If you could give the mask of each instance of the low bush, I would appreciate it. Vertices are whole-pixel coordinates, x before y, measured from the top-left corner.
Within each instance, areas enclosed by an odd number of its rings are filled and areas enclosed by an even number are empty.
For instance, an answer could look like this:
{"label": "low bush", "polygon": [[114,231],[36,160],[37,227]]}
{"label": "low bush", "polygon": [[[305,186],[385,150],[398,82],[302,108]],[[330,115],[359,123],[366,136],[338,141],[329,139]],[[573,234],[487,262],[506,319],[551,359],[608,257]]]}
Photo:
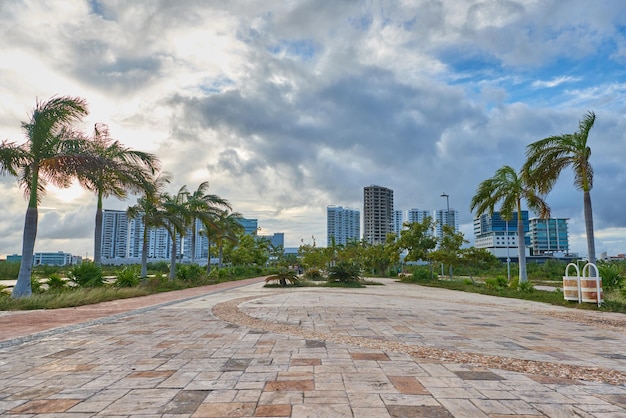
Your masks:
{"label": "low bush", "polygon": [[133,287],[138,286],[141,280],[140,277],[140,269],[135,266],[125,266],[122,270],[117,271],[116,278],[114,285],[119,288],[124,287]]}
{"label": "low bush", "polygon": [[59,274],[51,274],[46,283],[49,291],[55,292],[59,292],[68,289],[68,284],[66,280],[62,278]]}
{"label": "low bush", "polygon": [[508,287],[508,279],[502,276],[499,276],[495,278],[489,278],[485,279],[485,286],[489,288],[496,289],[503,289]]}
{"label": "low bush", "polygon": [[69,274],[70,279],[75,282],[78,286],[91,288],[92,287],[98,287],[103,286],[105,282],[100,266],[99,266],[92,262],[85,261],[80,264],[74,266],[71,270]]}
{"label": "low bush", "polygon": [[329,283],[335,282],[346,283],[358,283],[360,279],[361,271],[360,267],[358,265],[347,262],[339,262],[338,264],[329,268],[328,279]]}
{"label": "low bush", "polygon": [[598,271],[599,275],[602,279],[602,286],[604,290],[609,291],[615,289],[621,289],[624,284],[624,278],[621,274],[621,270],[616,263],[603,263],[598,265]]}
{"label": "low bush", "polygon": [[186,282],[196,282],[207,275],[203,268],[196,264],[180,264],[176,266],[176,279]]}
{"label": "low bush", "polygon": [[312,281],[322,281],[326,279],[320,269],[311,269],[307,270],[304,274],[305,278]]}
{"label": "low bush", "polygon": [[273,282],[277,282],[281,286],[286,286],[289,284],[294,285],[300,282],[296,272],[288,269],[284,269],[273,275],[269,276],[265,280],[267,284]]}

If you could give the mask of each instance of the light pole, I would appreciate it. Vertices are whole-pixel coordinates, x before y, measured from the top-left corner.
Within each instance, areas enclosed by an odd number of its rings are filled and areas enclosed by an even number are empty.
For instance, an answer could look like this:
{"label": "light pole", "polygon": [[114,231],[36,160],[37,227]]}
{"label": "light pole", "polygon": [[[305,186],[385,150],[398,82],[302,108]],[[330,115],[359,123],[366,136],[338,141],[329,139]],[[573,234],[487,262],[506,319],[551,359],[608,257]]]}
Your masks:
{"label": "light pole", "polygon": [[505,219],[506,225],[506,235],[507,255],[507,272],[508,280],[509,284],[511,280],[510,265],[510,261],[511,261],[509,253],[509,241],[508,222],[509,224],[508,218],[506,221]]}
{"label": "light pole", "polygon": [[[446,199],[446,211],[446,220],[445,224],[448,225],[449,225],[449,210],[450,212],[449,205],[449,195],[445,192],[441,194],[440,197],[445,197]],[[442,270],[442,276],[444,276],[444,267],[443,262],[441,266]],[[443,229],[442,231],[442,238],[443,236]],[[443,221],[442,223],[442,228],[443,226]]]}

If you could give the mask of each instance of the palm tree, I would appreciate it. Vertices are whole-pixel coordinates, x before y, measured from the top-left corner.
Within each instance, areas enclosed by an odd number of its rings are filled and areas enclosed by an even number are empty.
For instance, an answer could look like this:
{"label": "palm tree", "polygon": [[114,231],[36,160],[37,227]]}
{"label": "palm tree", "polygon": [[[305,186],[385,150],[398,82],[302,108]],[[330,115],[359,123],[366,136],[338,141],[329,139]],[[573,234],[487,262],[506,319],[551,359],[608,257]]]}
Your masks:
{"label": "palm tree", "polygon": [[[208,237],[212,237],[218,248],[218,269],[222,267],[223,251],[223,245],[227,240],[235,244],[238,240],[238,236],[243,233],[244,229],[243,225],[240,222],[243,217],[239,212],[229,212],[224,209],[213,222],[204,223],[204,230]],[[210,241],[209,243],[208,266],[206,271],[210,272]]]}
{"label": "palm tree", "polygon": [[34,248],[38,223],[38,205],[41,201],[48,183],[61,187],[69,186],[81,167],[99,162],[84,151],[86,140],[82,134],[73,128],[73,124],[82,120],[88,113],[86,101],[82,98],[63,96],[37,102],[29,121],[21,124],[26,136],[26,142],[20,145],[4,141],[0,144],[0,172],[16,176],[28,199],[28,205],[26,213],[24,227],[21,265],[16,284],[11,295],[16,298],[32,295],[31,280]]}
{"label": "palm tree", "polygon": [[176,277],[176,261],[178,253],[177,248],[177,238],[185,235],[185,227],[189,221],[191,215],[187,209],[186,198],[188,191],[186,185],[183,185],[175,195],[171,195],[167,193],[162,194],[160,199],[163,210],[163,218],[168,232],[172,241],[171,248],[171,258],[169,279],[172,280]]}
{"label": "palm tree", "polygon": [[209,186],[209,182],[205,181],[198,186],[197,190],[192,193],[188,193],[186,203],[187,209],[190,214],[191,229],[190,233],[191,245],[191,263],[195,264],[196,244],[196,221],[199,220],[204,224],[213,222],[220,214],[225,209],[232,209],[228,201],[216,195],[206,193]]}
{"label": "palm tree", "polygon": [[148,239],[149,229],[163,226],[164,227],[170,227],[166,219],[165,214],[161,206],[161,201],[162,189],[171,182],[171,177],[167,172],[156,177],[151,180],[151,187],[144,189],[144,195],[139,198],[134,206],[129,207],[127,211],[129,218],[134,219],[140,218],[143,225],[142,257],[141,264],[142,264],[140,276],[144,279],[147,275]]}
{"label": "palm tree", "polygon": [[110,138],[107,126],[103,124],[95,124],[93,140],[89,142],[90,150],[94,155],[105,160],[107,165],[99,165],[91,166],[86,172],[79,174],[79,181],[83,187],[97,195],[97,208],[95,220],[94,247],[94,261],[97,265],[101,264],[102,233],[102,214],[103,198],[114,196],[120,199],[125,199],[128,191],[139,192],[150,186],[149,181],[159,167],[159,161],[156,156],[124,147],[120,142]]}
{"label": "palm tree", "polygon": [[550,217],[550,209],[546,202],[540,197],[529,181],[529,176],[523,170],[519,175],[511,166],[506,165],[496,171],[494,176],[480,183],[475,194],[472,199],[470,207],[471,211],[475,211],[477,216],[487,213],[493,215],[495,206],[501,201],[500,214],[503,219],[510,220],[516,211],[517,215],[518,253],[519,265],[519,283],[527,282],[525,250],[524,229],[522,218],[522,200],[526,201],[529,208],[543,218]]}
{"label": "palm tree", "polygon": [[574,173],[574,184],[577,189],[583,191],[584,205],[584,214],[589,262],[595,264],[596,258],[591,198],[590,193],[593,186],[593,169],[589,161],[591,150],[587,143],[590,130],[594,124],[596,116],[590,110],[579,123],[579,129],[576,133],[549,137],[535,142],[529,145],[526,151],[527,161],[524,168],[533,174],[533,179],[539,192],[546,194],[550,192],[556,183],[561,172],[565,167],[572,166]]}

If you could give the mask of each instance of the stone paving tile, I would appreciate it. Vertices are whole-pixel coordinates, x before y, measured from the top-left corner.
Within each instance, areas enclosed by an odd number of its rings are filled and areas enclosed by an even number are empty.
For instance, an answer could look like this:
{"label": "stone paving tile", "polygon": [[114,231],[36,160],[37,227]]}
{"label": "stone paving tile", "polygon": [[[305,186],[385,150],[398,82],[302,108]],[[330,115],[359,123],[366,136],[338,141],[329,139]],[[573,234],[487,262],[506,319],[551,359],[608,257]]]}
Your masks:
{"label": "stone paving tile", "polygon": [[[162,417],[219,416],[438,417],[570,416],[621,417],[626,410],[626,387],[509,371],[414,357],[403,353],[302,336],[296,333],[277,333],[224,321],[212,315],[212,305],[245,296],[255,297],[239,305],[243,313],[266,318],[269,323],[301,324],[301,328],[344,335],[367,336],[373,342],[386,341],[471,351],[480,347],[483,353],[588,365],[626,370],[621,353],[626,345],[625,334],[590,327],[584,324],[562,329],[563,320],[537,315],[518,300],[498,305],[495,298],[418,288],[386,281],[387,286],[360,292],[322,289],[270,291],[256,284],[234,290],[227,290],[124,315],[14,343],[0,344],[0,416],[123,416]],[[518,309],[525,309],[522,320]]]}

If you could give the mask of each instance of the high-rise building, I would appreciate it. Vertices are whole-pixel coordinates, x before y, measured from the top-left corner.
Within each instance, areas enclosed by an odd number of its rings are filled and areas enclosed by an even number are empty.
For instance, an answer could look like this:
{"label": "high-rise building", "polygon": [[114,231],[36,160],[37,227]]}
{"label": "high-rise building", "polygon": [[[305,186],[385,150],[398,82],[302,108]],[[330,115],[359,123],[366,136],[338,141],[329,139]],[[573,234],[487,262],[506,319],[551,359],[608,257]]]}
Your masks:
{"label": "high-rise building", "polygon": [[126,258],[128,255],[128,246],[129,242],[128,238],[129,226],[128,217],[126,211],[116,210],[108,210],[103,210],[102,226],[101,249],[101,256],[103,260],[118,258]]}
{"label": "high-rise building", "polygon": [[[517,232],[518,220],[517,212],[513,212],[511,220],[507,221],[501,218],[499,212],[494,212],[492,216],[484,214],[474,219],[474,229],[475,247],[485,249],[495,256],[502,259],[507,258],[517,258],[518,254],[518,234]],[[521,214],[524,233],[524,238],[526,247],[525,252],[528,257],[530,254],[529,246],[530,244],[530,238],[526,235],[529,230],[529,220],[528,211],[522,211]]]}
{"label": "high-rise building", "polygon": [[[161,227],[149,228],[148,232],[147,243],[148,249],[146,257],[156,259],[170,259],[171,251],[171,238],[166,228]],[[129,225],[129,237],[130,241],[129,250],[129,257],[142,257],[144,224],[143,223],[143,216],[140,215],[130,220]],[[180,239],[177,238],[177,249],[179,252],[181,248]]]}
{"label": "high-rise building", "polygon": [[[208,256],[208,239],[205,234],[200,233],[205,228],[200,219],[196,219],[195,222],[196,223],[195,228],[195,259],[206,259]],[[183,239],[184,243],[184,258],[191,260],[192,242],[192,228],[188,227],[185,235]],[[180,248],[177,249],[180,251]]]}
{"label": "high-rise building", "polygon": [[382,186],[371,185],[364,188],[364,226],[363,237],[365,241],[371,244],[379,244],[385,242],[388,233],[393,232],[393,190]]}
{"label": "high-rise building", "polygon": [[257,234],[258,226],[258,221],[259,220],[255,219],[242,218],[237,221],[244,227],[244,233],[247,235],[255,235]]}
{"label": "high-rise building", "polygon": [[458,211],[451,209],[442,209],[434,212],[434,221],[436,221],[435,228],[435,236],[439,239],[443,239],[443,226],[448,225],[454,228],[454,232],[459,232]]}
{"label": "high-rise building", "polygon": [[396,236],[398,239],[400,236],[401,230],[403,229],[404,219],[404,211],[402,210],[394,210],[393,213],[393,231],[392,231]]}
{"label": "high-rise building", "polygon": [[411,223],[416,222],[420,223],[424,221],[427,217],[433,218],[433,215],[431,211],[426,210],[422,210],[415,208],[408,210],[407,217],[407,222]]}
{"label": "high-rise building", "polygon": [[360,211],[357,209],[346,208],[339,206],[327,206],[327,246],[331,246],[333,237],[336,245],[345,245],[351,240],[360,240]]}
{"label": "high-rise building", "polygon": [[533,218],[529,220],[530,240],[530,246],[532,251],[532,255],[538,255],[560,253],[569,253],[568,227],[567,222],[568,218],[551,218],[547,219]]}

